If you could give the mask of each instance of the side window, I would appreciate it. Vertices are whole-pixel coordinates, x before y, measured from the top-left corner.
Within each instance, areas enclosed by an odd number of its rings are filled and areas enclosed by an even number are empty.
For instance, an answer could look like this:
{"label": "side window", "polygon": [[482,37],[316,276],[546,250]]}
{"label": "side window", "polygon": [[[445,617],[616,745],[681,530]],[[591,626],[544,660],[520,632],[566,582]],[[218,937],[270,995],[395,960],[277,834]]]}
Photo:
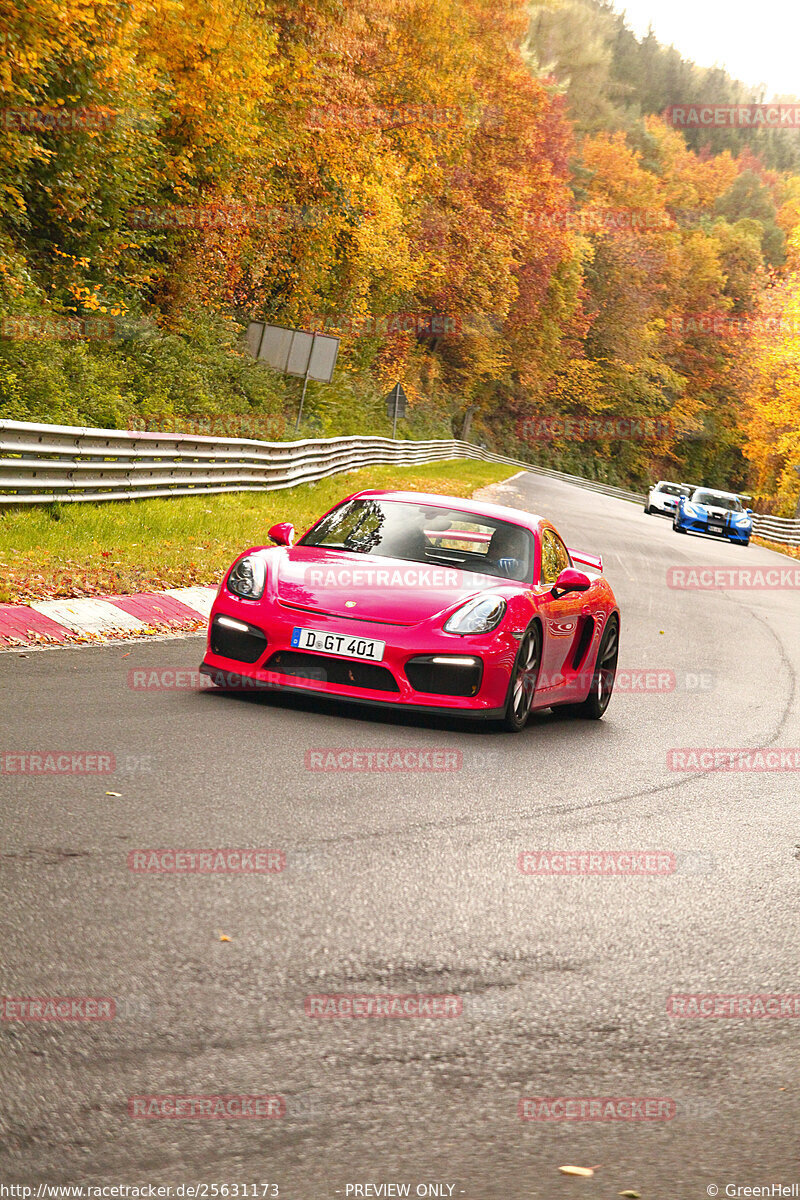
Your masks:
{"label": "side window", "polygon": [[559,536],[555,535],[556,551],[558,558],[558,573],[567,568],[573,565],[566,548]]}
{"label": "side window", "polygon": [[554,584],[558,574],[558,560],[554,536],[550,530],[544,530],[542,536],[542,556],[541,583],[550,585]]}
{"label": "side window", "polygon": [[549,585],[554,584],[560,572],[571,564],[566,548],[560,538],[553,531],[545,529],[542,535],[542,558],[541,583]]}

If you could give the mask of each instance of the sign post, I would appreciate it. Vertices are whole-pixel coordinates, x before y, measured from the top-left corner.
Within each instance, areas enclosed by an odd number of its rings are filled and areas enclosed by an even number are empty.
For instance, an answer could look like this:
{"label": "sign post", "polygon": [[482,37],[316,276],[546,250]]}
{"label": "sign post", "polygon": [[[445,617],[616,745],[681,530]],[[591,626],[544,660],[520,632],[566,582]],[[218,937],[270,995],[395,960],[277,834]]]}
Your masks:
{"label": "sign post", "polygon": [[407,396],[399,380],[386,398],[387,408],[387,414],[393,419],[392,438],[396,440],[397,417],[405,418],[406,412]]}
{"label": "sign post", "polygon": [[308,380],[331,383],[336,363],[340,341],[337,337],[251,321],[247,331],[247,344],[254,357],[277,371],[302,377],[304,381],[300,404],[296,420],[295,431],[300,427]]}
{"label": "sign post", "polygon": [[309,371],[311,359],[313,355],[313,348],[315,344],[317,335],[316,333],[312,335],[312,348],[309,357],[309,363],[306,369],[300,404],[295,425],[295,432],[298,432],[303,411],[305,397],[309,376]]}

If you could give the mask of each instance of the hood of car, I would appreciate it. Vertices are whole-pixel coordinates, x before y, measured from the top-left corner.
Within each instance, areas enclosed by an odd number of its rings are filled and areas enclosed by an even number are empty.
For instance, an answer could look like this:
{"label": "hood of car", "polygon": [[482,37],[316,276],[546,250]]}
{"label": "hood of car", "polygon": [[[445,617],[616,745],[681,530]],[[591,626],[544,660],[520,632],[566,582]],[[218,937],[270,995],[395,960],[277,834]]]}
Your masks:
{"label": "hood of car", "polygon": [[273,597],[283,605],[308,612],[397,625],[410,626],[433,617],[459,601],[482,591],[509,585],[508,581],[461,571],[439,564],[426,564],[315,547],[272,548],[266,554],[270,579],[269,589]]}

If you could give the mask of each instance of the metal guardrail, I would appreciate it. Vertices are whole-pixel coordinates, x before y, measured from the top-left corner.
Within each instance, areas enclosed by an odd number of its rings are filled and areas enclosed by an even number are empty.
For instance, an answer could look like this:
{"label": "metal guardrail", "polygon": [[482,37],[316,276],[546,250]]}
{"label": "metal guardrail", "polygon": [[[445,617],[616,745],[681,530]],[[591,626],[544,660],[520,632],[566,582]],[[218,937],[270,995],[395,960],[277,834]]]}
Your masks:
{"label": "metal guardrail", "polygon": [[753,531],[756,536],[776,543],[795,547],[800,545],[800,519],[780,518],[767,515],[753,513]]}
{"label": "metal guardrail", "polygon": [[[399,441],[381,437],[349,437],[283,442],[61,426],[0,420],[0,506],[38,504],[49,502],[100,501],[240,491],[276,490],[319,480],[344,471],[380,464],[412,465],[456,458],[468,458],[502,463],[628,501],[644,503],[643,494],[513,459],[461,440]],[[792,545],[800,544],[800,522],[756,515],[753,523],[758,535]]]}
{"label": "metal guardrail", "polygon": [[[346,437],[290,442],[269,442],[187,434],[168,434],[46,425],[0,420],[0,504],[42,503],[52,501],[92,501],[249,490],[272,490],[313,482],[336,473],[376,464],[416,464],[455,458],[469,458],[501,462],[571,482],[570,475],[525,463],[460,440],[398,441],[380,437]],[[585,487],[630,500],[643,499],[638,494],[596,481],[580,480]]]}

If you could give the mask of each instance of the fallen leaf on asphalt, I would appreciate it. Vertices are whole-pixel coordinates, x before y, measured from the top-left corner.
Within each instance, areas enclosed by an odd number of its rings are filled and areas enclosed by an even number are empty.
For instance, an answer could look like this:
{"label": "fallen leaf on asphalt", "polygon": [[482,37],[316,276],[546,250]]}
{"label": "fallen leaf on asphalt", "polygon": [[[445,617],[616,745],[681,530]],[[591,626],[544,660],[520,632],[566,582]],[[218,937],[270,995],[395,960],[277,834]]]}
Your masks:
{"label": "fallen leaf on asphalt", "polygon": [[592,1177],[594,1173],[593,1169],[567,1165],[559,1167],[559,1170],[562,1174],[581,1177]]}
{"label": "fallen leaf on asphalt", "polygon": [[106,791],[106,796],[117,797],[117,798],[121,797],[121,793],[114,791]]}
{"label": "fallen leaf on asphalt", "polygon": [[220,935],[219,940],[222,942],[230,942],[232,939],[226,935],[220,932]]}

